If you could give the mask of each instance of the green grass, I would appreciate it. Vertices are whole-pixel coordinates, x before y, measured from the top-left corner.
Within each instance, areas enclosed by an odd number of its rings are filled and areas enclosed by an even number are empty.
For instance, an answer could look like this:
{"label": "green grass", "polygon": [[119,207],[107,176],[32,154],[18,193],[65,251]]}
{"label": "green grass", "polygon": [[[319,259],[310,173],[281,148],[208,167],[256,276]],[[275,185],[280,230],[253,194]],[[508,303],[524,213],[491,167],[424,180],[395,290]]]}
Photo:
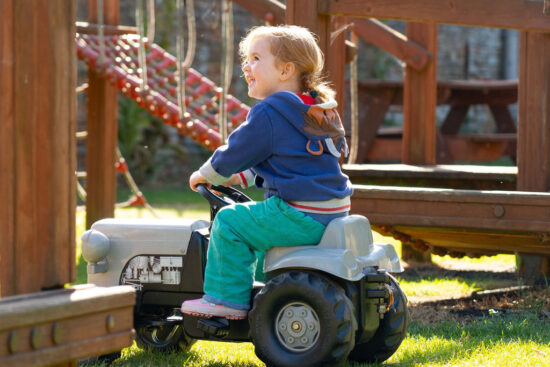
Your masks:
{"label": "green grass", "polygon": [[550,323],[548,319],[541,320],[536,316],[529,314],[504,317],[497,316],[488,318],[478,319],[466,324],[446,322],[442,322],[434,325],[424,325],[413,322],[408,329],[408,336],[404,341],[401,347],[389,362],[407,366],[550,366]]}
{"label": "green grass", "polygon": [[[534,301],[530,310],[529,303],[520,314],[499,314],[462,323],[446,321],[426,325],[413,320],[408,329],[408,335],[399,349],[384,365],[399,366],[550,366],[550,318],[542,316]],[[238,367],[257,367],[266,366],[254,355],[254,346],[250,343],[226,343],[198,341],[190,350],[166,354],[144,351],[134,345],[123,350],[122,357],[115,362],[113,366],[135,366]],[[483,272],[467,277],[433,276],[417,275],[398,278],[406,295],[413,297],[453,297],[468,294],[475,290],[489,289],[512,285],[510,280],[500,280]],[[145,191],[146,196],[160,218],[195,218],[208,219],[208,205],[199,195],[188,190]],[[469,267],[485,269],[513,267],[515,263],[514,257],[509,255],[491,257],[454,259],[447,257],[432,256],[433,263],[442,267]],[[78,283],[86,283],[85,264],[80,255],[80,234],[84,231],[85,215],[82,209],[77,214],[77,243]],[[145,208],[127,208],[115,210],[115,217],[149,218],[154,216]],[[375,241],[392,243],[400,254],[400,242],[374,233]],[[368,366],[350,363],[349,367]],[[251,194],[256,199],[260,199],[258,192]],[[90,366],[99,366],[102,364],[90,364]]]}

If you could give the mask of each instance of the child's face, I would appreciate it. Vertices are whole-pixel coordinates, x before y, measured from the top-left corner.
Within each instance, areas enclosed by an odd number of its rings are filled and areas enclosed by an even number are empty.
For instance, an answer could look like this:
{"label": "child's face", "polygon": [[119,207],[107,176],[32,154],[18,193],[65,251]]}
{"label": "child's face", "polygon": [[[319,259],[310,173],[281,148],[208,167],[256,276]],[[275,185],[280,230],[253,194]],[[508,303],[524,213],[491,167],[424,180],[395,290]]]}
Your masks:
{"label": "child's face", "polygon": [[269,39],[265,35],[252,40],[249,47],[246,61],[242,68],[248,85],[248,95],[253,98],[261,100],[276,92],[284,89],[280,79],[282,72],[282,67],[276,66],[276,58],[271,52]]}

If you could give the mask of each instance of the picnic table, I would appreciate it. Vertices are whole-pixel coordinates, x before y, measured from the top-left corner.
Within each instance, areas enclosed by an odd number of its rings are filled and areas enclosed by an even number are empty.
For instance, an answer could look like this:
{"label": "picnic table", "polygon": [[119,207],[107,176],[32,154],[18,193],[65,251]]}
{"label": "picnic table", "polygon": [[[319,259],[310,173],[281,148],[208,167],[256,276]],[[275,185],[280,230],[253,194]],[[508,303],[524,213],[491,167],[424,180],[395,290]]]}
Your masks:
{"label": "picnic table", "polygon": [[[455,161],[491,161],[507,155],[515,161],[517,130],[509,106],[517,102],[518,97],[517,80],[476,80],[474,81],[442,81],[437,83],[437,105],[449,105],[450,109],[441,125],[437,128],[437,163],[451,163]],[[364,80],[359,82],[358,102],[360,107],[359,132],[359,143],[356,163],[362,163],[366,161],[400,161],[402,127],[386,128],[381,127],[390,106],[403,106],[403,81]],[[497,130],[494,134],[458,134],[471,105],[487,105],[495,121]]]}

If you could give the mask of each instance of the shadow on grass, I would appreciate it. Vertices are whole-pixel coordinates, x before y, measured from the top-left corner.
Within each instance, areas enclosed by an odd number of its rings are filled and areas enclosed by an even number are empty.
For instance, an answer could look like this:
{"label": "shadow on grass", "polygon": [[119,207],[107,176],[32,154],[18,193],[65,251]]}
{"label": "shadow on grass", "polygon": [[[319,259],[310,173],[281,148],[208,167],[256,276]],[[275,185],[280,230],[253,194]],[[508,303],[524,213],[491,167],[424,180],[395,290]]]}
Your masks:
{"label": "shadow on grass", "polygon": [[347,367],[388,366],[407,366],[423,364],[453,365],[458,362],[467,363],[475,354],[489,355],[496,354],[499,358],[501,353],[505,354],[502,358],[513,357],[507,352],[502,350],[517,348],[526,349],[525,345],[531,343],[541,346],[550,345],[550,319],[539,317],[533,314],[524,314],[526,315],[498,316],[478,319],[470,323],[465,324],[458,322],[442,322],[431,325],[423,325],[417,322],[410,323],[407,338],[390,363],[376,364],[368,364],[348,363]]}
{"label": "shadow on grass", "polygon": [[453,270],[440,267],[435,264],[419,265],[406,267],[404,272],[399,274],[399,279],[411,282],[415,282],[425,280],[438,280],[457,279],[464,282],[471,287],[476,286],[483,289],[492,289],[490,288],[518,285],[519,281],[518,275],[514,272],[499,272],[489,271],[467,270]]}

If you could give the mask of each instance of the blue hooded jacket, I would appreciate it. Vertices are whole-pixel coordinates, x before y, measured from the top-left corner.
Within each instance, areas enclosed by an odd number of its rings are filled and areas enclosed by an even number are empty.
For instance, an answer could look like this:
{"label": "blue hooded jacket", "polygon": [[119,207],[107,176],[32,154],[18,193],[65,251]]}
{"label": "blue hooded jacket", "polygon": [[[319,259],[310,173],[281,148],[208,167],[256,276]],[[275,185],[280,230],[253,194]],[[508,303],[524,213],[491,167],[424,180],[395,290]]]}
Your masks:
{"label": "blue hooded jacket", "polygon": [[220,184],[229,179],[233,173],[247,171],[247,177],[253,177],[257,187],[266,189],[266,197],[277,196],[288,202],[299,201],[324,201],[348,198],[352,193],[352,187],[348,177],[342,173],[339,164],[340,152],[347,150],[342,124],[335,109],[336,105],[334,101],[313,105],[307,105],[294,93],[285,91],[273,94],[256,105],[250,110],[247,120],[230,135],[227,144],[218,148],[213,155],[200,169],[200,173],[211,183]]}

